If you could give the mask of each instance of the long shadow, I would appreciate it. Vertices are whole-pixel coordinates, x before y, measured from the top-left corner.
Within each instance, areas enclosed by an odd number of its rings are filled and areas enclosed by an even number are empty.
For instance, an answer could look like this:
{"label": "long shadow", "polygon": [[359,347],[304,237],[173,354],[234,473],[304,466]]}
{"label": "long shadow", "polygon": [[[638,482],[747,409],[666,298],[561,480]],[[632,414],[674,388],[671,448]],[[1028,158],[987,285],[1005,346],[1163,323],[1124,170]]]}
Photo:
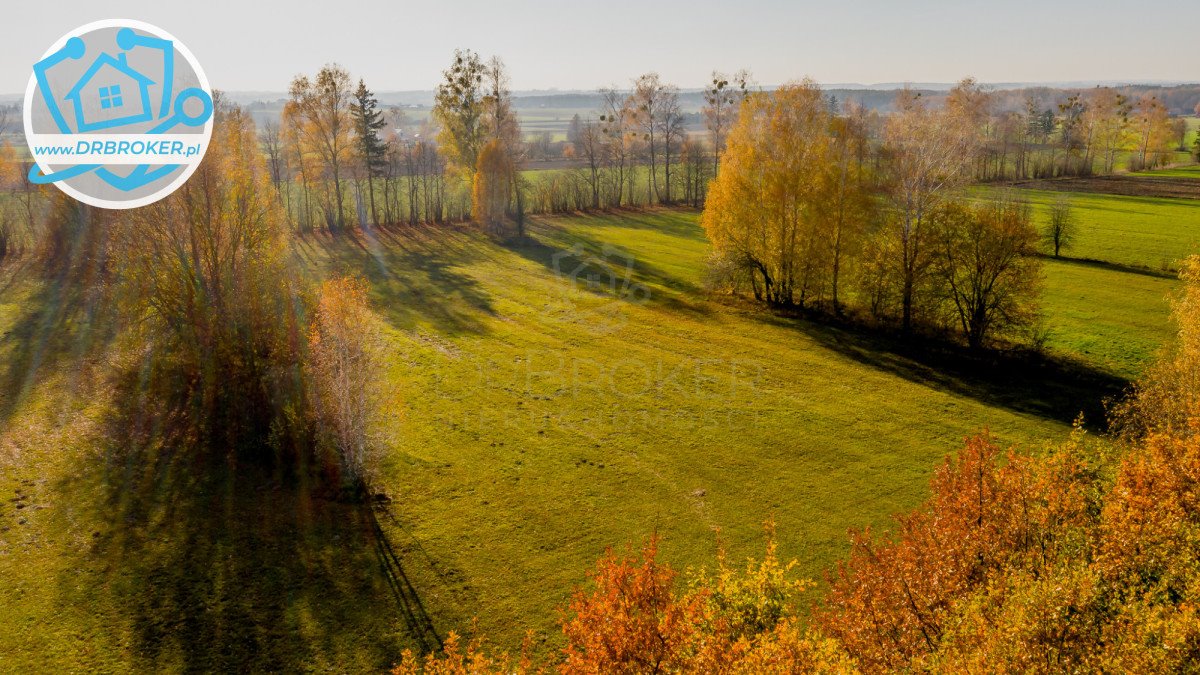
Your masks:
{"label": "long shadow", "polygon": [[310,268],[322,268],[326,274],[349,274],[363,277],[369,281],[379,309],[387,320],[398,327],[411,329],[423,322],[430,322],[438,332],[449,335],[485,333],[487,329],[482,317],[496,315],[490,296],[476,279],[462,270],[463,266],[486,258],[488,254],[480,241],[470,233],[453,227],[437,228],[396,226],[373,228],[365,232],[349,231],[335,235],[315,234],[298,237],[293,245],[294,251]]}
{"label": "long shadow", "polygon": [[858,362],[909,381],[1013,411],[1070,424],[1081,414],[1090,428],[1107,429],[1106,402],[1123,394],[1130,387],[1127,379],[1079,362],[1026,352],[974,352],[937,338],[908,338],[878,332],[849,323],[835,325],[802,317],[771,314],[761,316],[764,322],[793,329],[816,341],[821,346]]}
{"label": "long shadow", "polygon": [[652,231],[678,238],[699,241],[707,241],[703,231],[696,223],[682,220],[678,217],[680,213],[699,215],[701,211],[685,207],[671,207],[663,210],[616,210],[599,214],[582,214],[575,216],[591,228],[620,228]]}
{"label": "long shadow", "polygon": [[0,424],[7,422],[31,392],[40,375],[59,370],[58,364],[67,360],[79,362],[87,355],[104,347],[116,336],[110,309],[103,291],[105,272],[104,248],[95,236],[104,228],[104,224],[91,223],[88,231],[75,238],[73,246],[64,259],[50,262],[38,259],[32,255],[5,263],[3,274],[8,277],[0,291],[0,299],[10,294],[29,293],[19,301],[18,314],[9,329],[0,334],[0,354],[4,355],[0,378]]}
{"label": "long shadow", "polygon": [[[328,468],[300,454],[247,446],[230,448],[204,442],[183,395],[174,394],[166,400],[146,392],[141,378],[131,376],[122,381],[120,399],[129,403],[108,421],[109,442],[103,454],[69,480],[80,484],[62,486],[64,494],[93,495],[94,503],[79,506],[107,519],[93,534],[81,568],[91,571],[83,586],[110,593],[118,631],[128,636],[134,671],[223,672],[382,671],[399,661],[406,647],[423,653],[442,643],[434,622],[369,503],[343,500],[327,479]],[[74,572],[59,585],[66,602],[73,602],[81,582]]]}
{"label": "long shadow", "polygon": [[1151,268],[1094,259],[1061,256],[1057,258],[1049,255],[1040,254],[1045,261],[1051,261],[1121,273],[1133,274],[1163,279],[1178,280],[1178,274],[1167,271],[1155,270]]}
{"label": "long shadow", "polygon": [[587,235],[582,228],[565,229],[535,220],[524,239],[508,242],[507,248],[517,254],[544,267],[563,282],[579,289],[638,304],[648,304],[697,315],[709,315],[712,309],[705,303],[691,301],[702,292],[694,283],[676,277],[645,261],[626,249]]}

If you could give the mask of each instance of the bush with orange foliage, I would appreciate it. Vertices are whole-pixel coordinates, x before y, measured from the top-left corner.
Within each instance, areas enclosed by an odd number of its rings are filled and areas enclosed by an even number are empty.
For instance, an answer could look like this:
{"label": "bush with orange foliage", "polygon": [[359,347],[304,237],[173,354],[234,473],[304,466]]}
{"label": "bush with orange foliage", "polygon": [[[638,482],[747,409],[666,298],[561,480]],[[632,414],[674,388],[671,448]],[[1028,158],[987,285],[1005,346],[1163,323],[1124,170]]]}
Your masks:
{"label": "bush with orange foliage", "polygon": [[610,548],[591,574],[591,588],[577,590],[561,615],[561,627],[567,643],[560,660],[536,668],[528,656],[529,638],[521,660],[515,664],[507,655],[488,656],[479,641],[470,641],[464,652],[453,635],[442,652],[419,660],[408,653],[394,674],[411,675],[419,672],[452,675],[471,673],[526,673],[552,669],[565,675],[717,672],[740,674],[816,672],[855,672],[853,664],[835,643],[801,627],[794,618],[796,597],[811,584],[789,577],[795,563],[781,564],[777,558],[772,528],[768,528],[767,553],[761,561],[749,560],[743,574],[728,566],[722,552],[715,577],[701,571],[684,584],[671,566],[659,559],[658,537],[651,538],[636,554],[630,549],[620,556]]}
{"label": "bush with orange foliage", "polygon": [[834,642],[800,628],[795,620],[796,600],[811,583],[789,577],[796,562],[782,563],[777,559],[773,525],[767,524],[767,549],[762,561],[749,560],[742,575],[727,565],[723,550],[719,555],[717,575],[711,578],[701,570],[684,588],[676,588],[677,575],[670,566],[658,560],[658,538],[651,539],[642,549],[640,558],[618,557],[610,549],[593,574],[593,591],[577,590],[561,622],[568,642],[559,671],[565,674],[692,672],[740,673],[854,672],[853,664]]}
{"label": "bush with orange foliage", "polygon": [[1067,445],[1041,458],[1011,451],[1004,456],[988,436],[971,439],[956,462],[946,461],[933,479],[932,496],[922,509],[899,519],[895,535],[878,539],[866,531],[855,536],[850,558],[837,568],[825,604],[816,610],[817,626],[841,643],[864,671],[925,670],[968,672],[978,670],[1164,672],[1200,661],[1200,497],[1200,441],[1151,438],[1114,466],[1111,459],[1091,452],[1079,432]]}

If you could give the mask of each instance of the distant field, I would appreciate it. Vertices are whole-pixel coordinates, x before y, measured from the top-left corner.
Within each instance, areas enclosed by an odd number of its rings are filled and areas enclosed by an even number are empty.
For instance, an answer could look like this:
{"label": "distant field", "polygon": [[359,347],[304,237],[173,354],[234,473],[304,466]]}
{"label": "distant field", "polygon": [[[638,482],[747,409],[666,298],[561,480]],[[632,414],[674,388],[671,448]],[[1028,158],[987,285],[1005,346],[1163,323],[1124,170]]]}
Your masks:
{"label": "distant field", "polygon": [[[1057,352],[1087,361],[1127,378],[1135,378],[1143,366],[1170,337],[1174,329],[1168,320],[1170,301],[1180,286],[1175,277],[1180,259],[1200,251],[1200,199],[1106,194],[1098,192],[1067,192],[1024,189],[1020,192],[1032,202],[1039,228],[1045,226],[1048,205],[1065,195],[1074,206],[1079,229],[1075,242],[1063,255],[1072,260],[1047,260],[1044,304],[1049,347]],[[1113,179],[1046,181],[1054,185],[1083,185],[1091,189],[1103,189],[1109,182],[1127,191],[1152,193],[1167,184],[1174,190],[1199,189],[1200,167],[1194,165]]]}

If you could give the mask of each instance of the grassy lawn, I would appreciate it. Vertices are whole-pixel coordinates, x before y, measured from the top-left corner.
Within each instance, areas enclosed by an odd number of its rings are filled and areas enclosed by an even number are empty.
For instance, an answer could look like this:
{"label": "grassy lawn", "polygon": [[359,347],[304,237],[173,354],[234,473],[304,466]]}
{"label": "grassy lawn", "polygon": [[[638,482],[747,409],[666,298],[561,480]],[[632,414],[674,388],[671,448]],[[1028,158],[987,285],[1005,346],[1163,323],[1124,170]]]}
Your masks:
{"label": "grassy lawn", "polygon": [[1043,304],[1049,347],[1055,352],[1091,363],[1127,379],[1136,378],[1141,369],[1170,338],[1173,330],[1169,321],[1170,299],[1178,291],[1179,282],[1173,279],[1080,261],[1048,259],[1044,268],[1045,276]]}
{"label": "grassy lawn", "polygon": [[1079,226],[1077,240],[1067,253],[1071,257],[1084,258],[1166,272],[1177,268],[1176,261],[1194,252],[1200,252],[1200,200],[1128,196],[1094,193],[1067,193],[1022,189],[1033,205],[1039,222],[1044,223],[1048,206],[1065,193],[1071,198]]}
{"label": "grassy lawn", "polygon": [[1200,180],[1200,164],[1195,164],[1143,172],[1133,174],[1138,176],[1159,177],[1192,178]]}
{"label": "grassy lawn", "polygon": [[707,247],[692,211],[538,220],[527,245],[501,246],[472,231],[388,230],[366,237],[309,237],[295,242],[297,262],[312,279],[339,272],[366,276],[392,352],[385,377],[395,390],[382,438],[388,450],[385,485],[395,500],[376,526],[371,514],[245,467],[146,453],[137,438],[114,437],[107,427],[131,392],[110,386],[83,345],[100,340],[51,286],[9,270],[0,285],[0,359],[9,382],[2,411],[0,495],[0,661],[17,670],[338,670],[387,667],[406,648],[469,626],[473,616],[492,640],[514,648],[530,626],[553,648],[555,613],[606,547],[661,533],[666,557],[679,567],[712,563],[717,527],[735,560],[760,550],[762,521],[777,519],[783,552],[814,578],[846,550],[848,528],[889,523],[889,515],[919,503],[934,465],[965,436],[987,426],[1004,441],[1034,445],[1063,437],[1081,391],[1041,385],[1042,373],[996,375],[917,361],[863,336],[705,298],[699,289]]}

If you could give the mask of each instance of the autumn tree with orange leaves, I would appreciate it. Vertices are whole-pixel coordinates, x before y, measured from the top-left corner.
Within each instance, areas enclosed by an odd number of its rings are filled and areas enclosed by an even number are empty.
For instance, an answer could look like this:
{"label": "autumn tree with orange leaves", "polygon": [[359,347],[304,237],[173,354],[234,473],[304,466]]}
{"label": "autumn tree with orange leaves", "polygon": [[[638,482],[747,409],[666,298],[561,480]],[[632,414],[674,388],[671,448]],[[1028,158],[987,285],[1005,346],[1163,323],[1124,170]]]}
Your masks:
{"label": "autumn tree with orange leaves", "polygon": [[338,278],[324,282],[319,291],[316,310],[309,333],[310,373],[317,419],[322,437],[335,452],[349,481],[359,488],[368,487],[377,472],[379,448],[371,442],[370,432],[378,407],[377,375],[380,364],[380,337],[367,303],[367,287],[360,279]]}

